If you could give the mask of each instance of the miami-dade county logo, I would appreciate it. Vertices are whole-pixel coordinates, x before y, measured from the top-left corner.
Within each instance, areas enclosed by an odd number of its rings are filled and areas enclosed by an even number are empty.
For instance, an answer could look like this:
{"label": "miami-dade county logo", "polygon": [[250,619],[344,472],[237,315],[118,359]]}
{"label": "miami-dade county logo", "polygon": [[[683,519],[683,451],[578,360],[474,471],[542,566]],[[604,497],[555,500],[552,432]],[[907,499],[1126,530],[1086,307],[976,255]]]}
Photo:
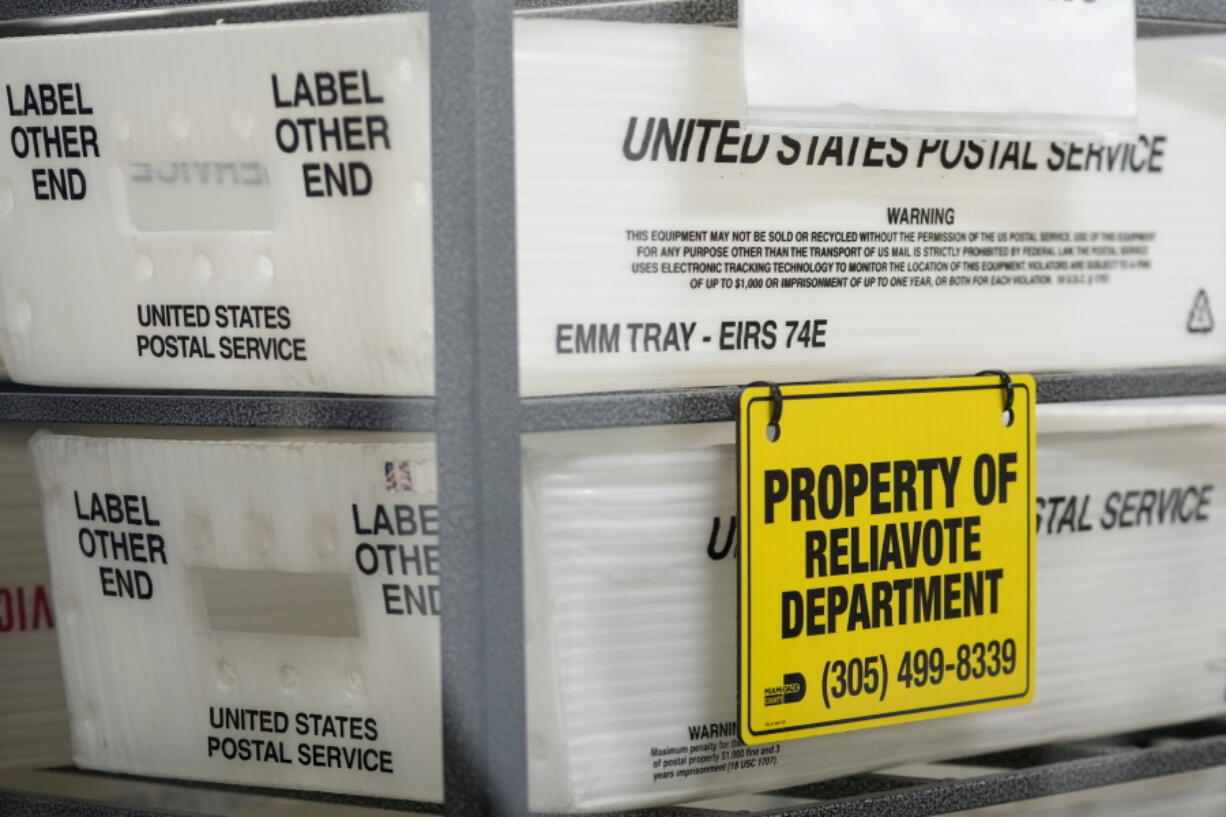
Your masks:
{"label": "miami-dade county logo", "polygon": [[783,681],[781,685],[767,688],[764,692],[764,705],[769,706],[799,702],[805,697],[807,686],[805,676],[801,673],[788,673],[783,676]]}
{"label": "miami-dade county logo", "polygon": [[385,462],[384,470],[385,474],[385,487],[387,491],[413,491],[413,484],[410,464],[408,460],[398,462]]}

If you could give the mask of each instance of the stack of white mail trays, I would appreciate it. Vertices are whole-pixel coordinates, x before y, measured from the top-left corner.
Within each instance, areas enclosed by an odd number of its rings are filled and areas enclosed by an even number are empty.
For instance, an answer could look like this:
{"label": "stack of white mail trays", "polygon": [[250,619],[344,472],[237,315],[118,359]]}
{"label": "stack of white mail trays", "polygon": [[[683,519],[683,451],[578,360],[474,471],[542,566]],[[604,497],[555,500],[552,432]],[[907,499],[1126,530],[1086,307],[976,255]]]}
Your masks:
{"label": "stack of white mail trays", "polygon": [[[1226,107],[1219,93],[1226,44],[1214,38],[1138,45],[1140,133],[1118,145],[796,134],[742,130],[736,32],[718,27],[527,20],[515,24],[521,373],[525,395],[973,372],[988,365],[1016,372],[1216,364],[1226,359],[1212,308],[1226,297],[1226,250],[1213,227],[1226,207],[1226,166],[1217,160]],[[428,35],[424,14],[15,39],[3,51],[10,144],[0,150],[0,349],[14,381],[44,386],[241,389],[423,396],[434,393]],[[1038,415],[1037,681],[1032,705],[775,744],[760,751],[772,761],[733,768],[717,759],[737,747],[735,434],[728,423],[525,437],[524,540],[531,806],[553,812],[604,811],[765,790],[872,769],[1226,714],[1226,567],[1216,553],[1226,526],[1226,402],[1169,400],[1042,407]],[[68,715],[12,718],[14,734],[46,736],[48,764],[68,722],[77,765],[126,773],[436,801],[442,798],[439,506],[433,441],[423,436],[47,431],[33,439],[52,586],[21,576],[22,602],[0,607],[0,650],[6,621],[56,615]],[[52,657],[20,647],[32,665],[2,687],[40,695],[58,683]],[[47,89],[48,65],[67,81]],[[5,443],[23,463],[25,439]]]}

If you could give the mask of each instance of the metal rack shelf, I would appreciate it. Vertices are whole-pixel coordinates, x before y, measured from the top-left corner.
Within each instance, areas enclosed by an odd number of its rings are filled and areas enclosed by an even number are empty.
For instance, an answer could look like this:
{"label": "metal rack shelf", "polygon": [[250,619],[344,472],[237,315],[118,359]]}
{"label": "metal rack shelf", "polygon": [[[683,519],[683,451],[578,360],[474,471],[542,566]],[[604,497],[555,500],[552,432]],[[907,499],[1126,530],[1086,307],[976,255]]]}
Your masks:
{"label": "metal rack shelf", "polygon": [[[922,777],[913,768],[851,776],[767,793],[763,808],[735,799],[622,812],[623,817],[717,817],[765,815],[801,817],[920,817],[1090,789],[1179,772],[1192,771],[1226,763],[1226,721],[1213,720],[1088,741],[1039,746],[925,765]],[[255,815],[291,813],[303,817],[374,817],[389,810],[416,815],[438,814],[438,807],[405,801],[143,778],[69,769],[0,773],[0,814],[58,817],[131,817],[216,814]]]}
{"label": "metal rack shelf", "polygon": [[[524,432],[552,431],[710,422],[732,422],[735,418],[738,386],[671,390],[620,392],[529,398],[523,401],[521,427]],[[1048,403],[1216,394],[1226,394],[1226,367],[1189,367],[1179,368],[1036,375],[1039,403]]]}
{"label": "metal rack shelf", "polygon": [[[0,384],[0,422],[234,427],[405,432],[429,432],[435,428],[435,399],[427,397],[393,397],[261,392],[213,392],[53,389]],[[525,398],[520,402],[518,427],[524,433],[734,421],[739,385],[701,388],[632,391]],[[1047,403],[1226,394],[1226,366],[1216,366],[1036,375],[1039,403]]]}
{"label": "metal rack shelf", "polygon": [[[0,37],[137,29],[216,24],[219,20],[228,24],[325,17],[420,11],[426,8],[427,0],[284,0],[278,3],[250,0],[93,0],[83,14],[81,0],[35,0],[6,8],[0,21]],[[517,15],[649,23],[736,24],[739,0],[514,0]],[[1193,34],[1195,27],[1226,26],[1226,5],[1219,0],[1136,0],[1136,15],[1143,34]]]}
{"label": "metal rack shelf", "polygon": [[430,398],[404,398],[261,392],[216,392],[50,389],[4,384],[0,388],[0,422],[60,423],[268,428],[339,429],[362,431],[426,431],[434,428],[434,400]]}
{"label": "metal rack shelf", "polygon": [[[430,9],[434,207],[434,265],[438,390],[436,399],[263,393],[160,392],[0,387],[0,422],[138,424],[437,432],[442,520],[442,593],[449,599],[441,622],[446,814],[461,817],[527,814],[519,469],[520,433],[732,420],[737,387],[520,398],[518,389],[511,35],[512,0],[328,0],[213,2],[194,0],[107,0],[87,6],[79,0],[32,0],[4,9],[0,37],[248,22]],[[963,760],[991,770],[982,776],[935,781],[872,773],[784,791],[789,804],[754,813],[820,817],[928,815],[1226,764],[1226,724],[1217,722],[1086,744],[1070,744]],[[279,813],[367,814],[376,809],[429,810],[409,803],[162,781],[68,771],[0,775],[0,814],[130,815]],[[1038,396],[1044,402],[1226,393],[1226,367],[1041,375]],[[518,14],[646,22],[735,23],[738,0],[517,0]],[[1226,25],[1226,3],[1215,0],[1137,0],[1138,27],[1144,34],[1195,33]],[[627,812],[627,817],[717,817],[726,811],[680,806]]]}

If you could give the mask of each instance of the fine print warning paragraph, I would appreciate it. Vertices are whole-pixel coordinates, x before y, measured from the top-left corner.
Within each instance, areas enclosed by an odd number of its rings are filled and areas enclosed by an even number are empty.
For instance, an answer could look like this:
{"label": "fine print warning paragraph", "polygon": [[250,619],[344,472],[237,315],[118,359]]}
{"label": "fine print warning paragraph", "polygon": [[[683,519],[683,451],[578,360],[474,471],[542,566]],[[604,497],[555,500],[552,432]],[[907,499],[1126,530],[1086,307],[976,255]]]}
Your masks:
{"label": "fine print warning paragraph", "polygon": [[1155,232],[1074,231],[1070,232],[924,230],[850,230],[846,231],[654,229],[627,229],[624,237],[631,249],[630,271],[637,275],[688,275],[691,289],[859,288],[1031,286],[1060,285],[1102,286],[1109,283],[1114,272],[1150,269]]}

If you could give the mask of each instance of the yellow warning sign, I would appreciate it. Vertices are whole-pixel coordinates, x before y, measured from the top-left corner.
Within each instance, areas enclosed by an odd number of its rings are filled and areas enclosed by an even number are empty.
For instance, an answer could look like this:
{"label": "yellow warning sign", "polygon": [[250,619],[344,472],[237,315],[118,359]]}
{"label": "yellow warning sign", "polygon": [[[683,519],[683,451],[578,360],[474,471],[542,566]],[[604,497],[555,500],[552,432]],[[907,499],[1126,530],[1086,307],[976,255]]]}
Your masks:
{"label": "yellow warning sign", "polygon": [[743,742],[759,744],[1027,703],[1032,698],[1035,588],[1034,383],[1029,376],[995,376],[891,382],[749,387],[742,393],[738,415],[740,552],[739,573],[739,723]]}

